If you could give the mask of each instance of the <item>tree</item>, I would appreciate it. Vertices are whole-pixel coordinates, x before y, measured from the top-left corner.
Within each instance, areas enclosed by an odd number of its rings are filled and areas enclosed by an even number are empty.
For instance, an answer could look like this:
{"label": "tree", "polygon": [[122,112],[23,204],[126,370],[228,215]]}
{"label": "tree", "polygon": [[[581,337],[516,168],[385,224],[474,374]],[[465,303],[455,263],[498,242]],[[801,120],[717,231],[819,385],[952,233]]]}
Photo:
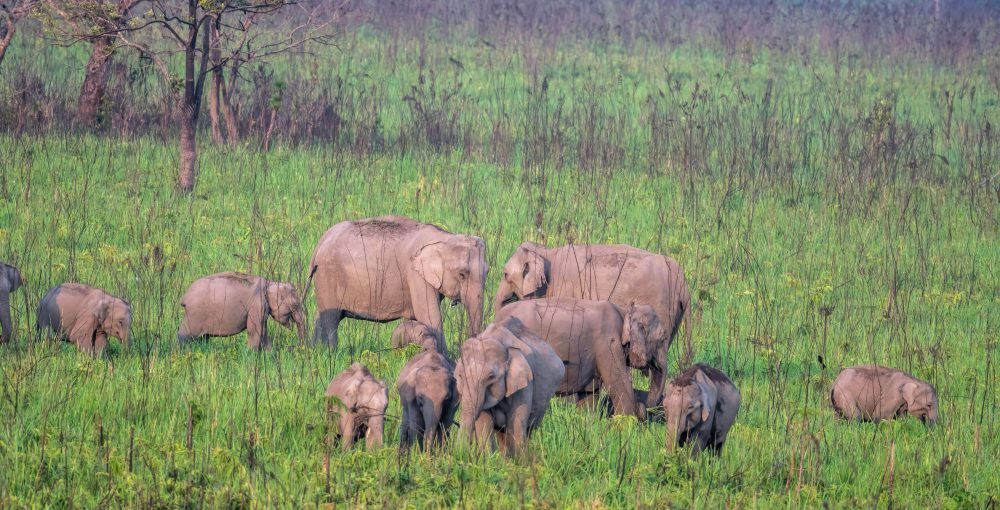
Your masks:
{"label": "tree", "polygon": [[[169,86],[170,94],[177,104],[180,136],[180,165],[178,170],[177,189],[184,193],[193,192],[198,172],[197,135],[206,79],[213,75],[212,96],[213,112],[218,112],[219,102],[226,117],[230,140],[236,139],[235,122],[228,102],[235,85],[240,66],[252,61],[266,61],[271,57],[311,43],[326,43],[330,36],[328,32],[339,9],[322,21],[295,0],[147,0],[140,3],[133,0],[45,0],[62,19],[86,20],[69,23],[67,33],[76,40],[107,41],[108,45],[97,56],[107,55],[119,48],[130,48],[152,63],[157,72]],[[296,20],[289,26],[264,28],[264,20],[280,11],[289,11],[291,7],[299,7],[286,18]],[[224,68],[231,68],[231,86],[224,87]],[[182,73],[176,74],[175,58],[183,59]],[[137,5],[143,12],[133,15]]]}
{"label": "tree", "polygon": [[12,41],[16,31],[16,26],[18,22],[31,13],[36,2],[35,0],[0,0],[0,63],[2,63],[8,47]]}

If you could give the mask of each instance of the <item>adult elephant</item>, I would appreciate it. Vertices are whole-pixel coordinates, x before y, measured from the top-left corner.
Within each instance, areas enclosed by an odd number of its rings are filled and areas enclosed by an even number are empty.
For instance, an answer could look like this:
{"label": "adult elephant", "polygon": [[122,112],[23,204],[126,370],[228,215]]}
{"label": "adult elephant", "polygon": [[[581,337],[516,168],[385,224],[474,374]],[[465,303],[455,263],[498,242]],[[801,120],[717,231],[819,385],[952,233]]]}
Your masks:
{"label": "adult elephant", "polygon": [[10,311],[10,300],[9,295],[20,288],[23,282],[20,273],[16,267],[0,262],[0,343],[8,343],[13,337],[13,330]]}
{"label": "adult elephant", "polygon": [[[650,389],[646,402],[647,407],[659,407],[663,394],[668,350],[686,313],[690,310],[690,294],[682,269],[672,258],[624,245],[569,245],[553,248],[531,243],[522,243],[507,261],[495,300],[494,311],[499,312],[503,305],[511,301],[540,298],[569,298],[609,301],[625,308],[633,303],[650,305],[663,325],[661,338],[654,339],[654,354],[645,366],[632,366],[648,372],[650,379]],[[685,323],[685,334],[690,335],[690,317]]]}
{"label": "adult elephant", "polygon": [[424,224],[405,217],[387,216],[339,223],[328,230],[317,243],[310,264],[310,281],[315,280],[317,309],[313,340],[336,348],[339,322],[345,317],[385,323],[397,319],[414,319],[429,326],[437,334],[442,334],[441,300],[445,297],[464,306],[468,317],[468,335],[475,336],[482,330],[484,285],[488,267],[485,261],[485,245],[480,237],[451,234],[433,225]]}

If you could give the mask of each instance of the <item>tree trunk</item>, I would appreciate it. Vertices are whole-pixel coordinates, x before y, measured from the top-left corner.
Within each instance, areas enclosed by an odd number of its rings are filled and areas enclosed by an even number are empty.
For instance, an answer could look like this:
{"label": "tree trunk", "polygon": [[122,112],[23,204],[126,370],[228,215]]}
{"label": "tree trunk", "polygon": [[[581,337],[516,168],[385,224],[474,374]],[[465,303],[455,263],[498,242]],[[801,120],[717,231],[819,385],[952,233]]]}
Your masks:
{"label": "tree trunk", "polygon": [[[196,135],[205,78],[208,71],[210,21],[202,19],[200,24],[194,23],[190,26],[188,39],[185,49],[185,74],[180,135],[180,165],[177,186],[180,192],[186,194],[193,192],[196,182],[198,170],[197,145]],[[198,20],[199,0],[188,0],[189,19]],[[196,68],[195,60],[198,53],[198,29],[204,27],[202,41],[200,66]]]}
{"label": "tree trunk", "polygon": [[178,183],[178,189],[183,193],[189,193],[193,192],[197,176],[197,145],[196,141],[197,121],[197,112],[191,106],[186,104],[183,108],[180,133],[180,171]]}
{"label": "tree trunk", "polygon": [[16,31],[15,27],[16,19],[4,14],[2,22],[0,25],[0,64],[3,61],[6,51],[14,36]]}
{"label": "tree trunk", "polygon": [[[234,62],[231,72],[229,85],[220,89],[220,100],[222,112],[226,125],[226,130],[228,134],[228,142],[231,147],[239,142],[239,128],[235,112],[232,106],[232,95],[235,89],[236,81],[238,74],[238,66]],[[220,82],[220,86],[224,83]]]}
{"label": "tree trunk", "polygon": [[108,71],[110,67],[112,45],[113,39],[109,37],[99,37],[93,40],[91,54],[85,69],[85,75],[78,100],[77,115],[78,120],[82,125],[95,126],[98,121],[98,113],[105,94],[108,77]]}
{"label": "tree trunk", "polygon": [[213,68],[209,96],[209,110],[213,142],[217,145],[221,145],[225,142],[220,123],[220,94],[222,93],[223,81],[223,71],[221,65],[219,34],[217,19],[212,25],[210,31],[211,36],[210,45],[210,61]]}

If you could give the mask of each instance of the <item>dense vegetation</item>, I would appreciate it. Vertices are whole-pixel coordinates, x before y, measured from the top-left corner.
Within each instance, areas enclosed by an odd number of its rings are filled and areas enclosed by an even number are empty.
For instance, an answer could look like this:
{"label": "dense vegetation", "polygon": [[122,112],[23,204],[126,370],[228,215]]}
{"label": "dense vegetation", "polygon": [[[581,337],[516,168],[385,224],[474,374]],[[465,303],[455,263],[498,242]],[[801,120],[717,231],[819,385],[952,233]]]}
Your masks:
{"label": "dense vegetation", "polygon": [[[939,14],[901,2],[799,6],[792,3],[599,3],[547,2],[533,10],[504,2],[362,4],[346,18],[337,46],[287,56],[248,76],[237,101],[244,138],[234,146],[214,145],[204,132],[199,183],[193,196],[173,192],[177,157],[169,110],[142,59],[120,55],[100,126],[75,126],[69,111],[87,52],[49,45],[38,28],[22,28],[0,70],[0,258],[21,267],[27,286],[12,297],[18,341],[0,349],[0,507],[363,506],[563,507],[884,506],[956,508],[995,506],[1000,498],[997,347],[1000,196],[1000,59],[996,9],[971,2],[950,4]],[[179,296],[193,279],[214,271],[243,270],[304,285],[307,260],[318,237],[338,220],[398,213],[485,238],[491,270],[487,292],[495,291],[499,268],[519,242],[621,242],[671,255],[683,265],[695,299],[693,339],[678,338],[671,351],[671,372],[699,360],[729,372],[743,393],[744,407],[720,458],[665,452],[664,426],[620,418],[608,420],[558,401],[522,459],[476,454],[457,442],[435,456],[397,452],[399,399],[391,390],[386,449],[340,451],[321,394],[331,376],[357,359],[391,382],[413,351],[388,349],[389,325],[344,321],[339,351],[297,347],[292,333],[281,329],[273,352],[247,352],[241,336],[178,349],[173,340],[180,317]],[[95,360],[35,336],[34,308],[47,288],[66,280],[96,284],[133,302],[135,344]],[[933,383],[939,392],[942,421],[930,430],[913,419],[875,425],[843,423],[829,409],[829,384],[842,366],[872,362],[895,366]],[[447,341],[454,354],[461,339],[461,308],[447,309]],[[275,136],[266,152],[260,143],[271,122]]]}

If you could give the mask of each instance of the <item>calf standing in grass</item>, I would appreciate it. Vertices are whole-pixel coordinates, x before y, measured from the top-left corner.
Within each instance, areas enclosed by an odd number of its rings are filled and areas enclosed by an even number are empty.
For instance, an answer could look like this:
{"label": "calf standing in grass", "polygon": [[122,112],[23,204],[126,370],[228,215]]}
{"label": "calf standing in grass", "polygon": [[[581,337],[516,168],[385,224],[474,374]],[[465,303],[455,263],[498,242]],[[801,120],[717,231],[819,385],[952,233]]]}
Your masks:
{"label": "calf standing in grass", "polygon": [[689,441],[694,441],[693,453],[697,453],[707,447],[718,453],[723,447],[729,430],[735,421],[741,401],[741,395],[737,388],[723,372],[703,364],[697,364],[682,372],[669,383],[664,393],[663,405],[667,426],[667,439],[668,449],[682,447]]}
{"label": "calf standing in grass", "polygon": [[932,386],[928,383],[899,370],[876,365],[862,365],[844,369],[835,379],[831,392],[831,403],[838,416],[845,419],[877,422],[909,414],[920,419],[925,423],[932,424],[938,419],[938,408],[936,395]]}

